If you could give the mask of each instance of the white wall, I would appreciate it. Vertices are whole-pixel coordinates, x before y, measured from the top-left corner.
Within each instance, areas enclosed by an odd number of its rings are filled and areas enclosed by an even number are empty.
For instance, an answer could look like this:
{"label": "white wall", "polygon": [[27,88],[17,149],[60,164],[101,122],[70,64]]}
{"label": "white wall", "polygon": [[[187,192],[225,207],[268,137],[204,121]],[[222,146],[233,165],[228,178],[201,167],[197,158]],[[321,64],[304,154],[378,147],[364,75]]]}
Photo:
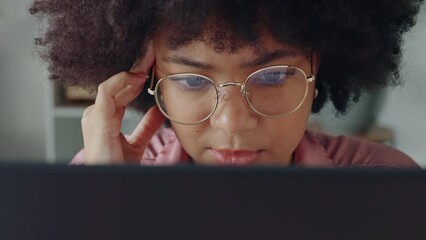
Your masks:
{"label": "white wall", "polygon": [[[42,159],[45,155],[45,133],[48,128],[46,119],[46,96],[48,84],[46,71],[34,54],[33,39],[37,34],[37,26],[26,13],[30,0],[0,0],[0,159],[10,158],[15,159]],[[426,167],[426,78],[426,9],[424,5],[418,20],[418,24],[407,36],[404,61],[402,68],[402,76],[405,81],[405,85],[394,89],[389,92],[387,101],[379,118],[380,123],[392,127],[396,135],[396,146],[411,156],[423,166]]]}

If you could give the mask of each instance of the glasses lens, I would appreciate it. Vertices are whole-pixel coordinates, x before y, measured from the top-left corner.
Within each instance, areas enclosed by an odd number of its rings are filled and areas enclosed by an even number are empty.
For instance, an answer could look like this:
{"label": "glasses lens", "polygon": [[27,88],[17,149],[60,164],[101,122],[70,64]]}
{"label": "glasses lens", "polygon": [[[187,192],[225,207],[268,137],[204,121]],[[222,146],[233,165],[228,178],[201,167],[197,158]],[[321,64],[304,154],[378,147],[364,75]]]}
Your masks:
{"label": "glasses lens", "polygon": [[162,79],[159,81],[157,91],[157,100],[163,113],[171,120],[183,124],[194,124],[206,120],[213,112],[217,103],[217,98],[216,89],[214,83],[209,79],[200,75],[192,74],[175,74]]}
{"label": "glasses lens", "polygon": [[306,95],[307,87],[306,75],[300,69],[289,66],[277,66],[263,69],[251,75],[247,81],[246,88],[248,100],[253,109],[254,109],[259,113],[266,116],[277,117],[286,115],[291,113],[301,105]]}

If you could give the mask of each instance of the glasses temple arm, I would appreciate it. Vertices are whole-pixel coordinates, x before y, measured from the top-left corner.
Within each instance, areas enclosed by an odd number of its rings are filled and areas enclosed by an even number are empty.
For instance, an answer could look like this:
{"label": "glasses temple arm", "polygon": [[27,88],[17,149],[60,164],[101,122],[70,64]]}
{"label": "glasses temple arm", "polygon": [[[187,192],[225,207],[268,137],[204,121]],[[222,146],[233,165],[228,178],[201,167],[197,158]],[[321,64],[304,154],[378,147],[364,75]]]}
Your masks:
{"label": "glasses temple arm", "polygon": [[308,82],[313,82],[315,79],[313,68],[314,55],[314,51],[315,50],[311,49],[311,67],[310,65],[311,75],[308,77],[307,78]]}
{"label": "glasses temple arm", "polygon": [[151,70],[151,75],[150,86],[147,90],[150,95],[155,95],[155,90],[153,90],[154,82],[154,78],[155,66],[153,66]]}

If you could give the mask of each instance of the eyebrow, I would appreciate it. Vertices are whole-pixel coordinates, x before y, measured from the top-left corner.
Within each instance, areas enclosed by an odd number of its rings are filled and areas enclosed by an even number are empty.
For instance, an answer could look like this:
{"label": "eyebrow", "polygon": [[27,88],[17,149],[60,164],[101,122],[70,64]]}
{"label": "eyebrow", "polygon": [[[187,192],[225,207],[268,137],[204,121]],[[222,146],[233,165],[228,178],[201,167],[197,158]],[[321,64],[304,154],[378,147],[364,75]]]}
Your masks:
{"label": "eyebrow", "polygon": [[204,63],[189,59],[189,58],[182,56],[174,55],[169,57],[164,57],[160,58],[165,62],[168,63],[174,63],[176,64],[188,66],[201,69],[204,70],[213,70],[214,68],[214,66],[209,64]]}
{"label": "eyebrow", "polygon": [[[246,61],[240,65],[240,68],[244,68],[257,67],[265,65],[277,59],[294,56],[300,54],[298,51],[290,49],[280,49],[264,54],[252,60]],[[163,62],[169,63],[173,63],[192,67],[197,68],[204,70],[214,70],[215,68],[213,65],[205,63],[190,59],[184,56],[175,55],[161,58]]]}
{"label": "eyebrow", "polygon": [[239,67],[244,68],[257,67],[265,65],[275,60],[287,57],[291,57],[296,56],[300,54],[298,51],[290,49],[280,49],[264,54],[257,58],[253,60],[246,61]]}

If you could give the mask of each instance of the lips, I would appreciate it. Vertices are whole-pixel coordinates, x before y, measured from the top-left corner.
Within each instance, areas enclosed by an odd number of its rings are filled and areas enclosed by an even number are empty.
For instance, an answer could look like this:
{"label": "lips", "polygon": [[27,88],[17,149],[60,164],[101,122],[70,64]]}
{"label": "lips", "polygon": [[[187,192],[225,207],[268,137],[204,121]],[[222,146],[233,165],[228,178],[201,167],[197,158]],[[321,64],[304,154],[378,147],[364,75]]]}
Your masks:
{"label": "lips", "polygon": [[209,150],[213,157],[216,163],[220,165],[232,165],[239,166],[250,165],[257,161],[263,151],[261,150],[257,151],[239,150],[216,149],[209,149]]}

